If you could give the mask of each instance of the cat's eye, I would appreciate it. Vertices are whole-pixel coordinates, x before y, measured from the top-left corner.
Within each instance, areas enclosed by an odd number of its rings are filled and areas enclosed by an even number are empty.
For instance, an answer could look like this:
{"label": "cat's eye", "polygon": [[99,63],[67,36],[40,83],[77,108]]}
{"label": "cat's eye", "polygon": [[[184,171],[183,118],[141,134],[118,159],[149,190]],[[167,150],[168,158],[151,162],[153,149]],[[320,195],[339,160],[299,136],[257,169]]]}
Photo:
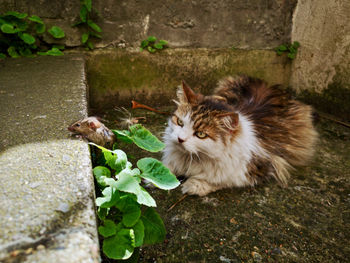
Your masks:
{"label": "cat's eye", "polygon": [[197,132],[195,132],[195,134],[198,138],[203,139],[207,137],[207,134],[203,132],[199,131]]}
{"label": "cat's eye", "polygon": [[184,125],[184,124],[182,120],[178,118],[177,119],[177,125],[181,126],[182,128]]}

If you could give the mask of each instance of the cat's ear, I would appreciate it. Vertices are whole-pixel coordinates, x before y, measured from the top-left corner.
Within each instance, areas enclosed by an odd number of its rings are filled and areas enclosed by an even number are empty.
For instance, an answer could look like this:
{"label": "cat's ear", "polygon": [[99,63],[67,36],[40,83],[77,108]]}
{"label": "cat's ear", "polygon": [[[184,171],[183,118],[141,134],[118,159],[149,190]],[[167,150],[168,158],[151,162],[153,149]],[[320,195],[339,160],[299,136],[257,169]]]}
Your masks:
{"label": "cat's ear", "polygon": [[234,131],[237,126],[239,122],[239,115],[237,113],[233,112],[225,112],[217,115],[217,117],[221,118],[221,119],[223,123],[229,130]]}
{"label": "cat's ear", "polygon": [[179,88],[177,92],[178,100],[179,98],[180,103],[184,103],[197,104],[202,96],[201,94],[196,94],[183,80],[182,83],[182,88]]}

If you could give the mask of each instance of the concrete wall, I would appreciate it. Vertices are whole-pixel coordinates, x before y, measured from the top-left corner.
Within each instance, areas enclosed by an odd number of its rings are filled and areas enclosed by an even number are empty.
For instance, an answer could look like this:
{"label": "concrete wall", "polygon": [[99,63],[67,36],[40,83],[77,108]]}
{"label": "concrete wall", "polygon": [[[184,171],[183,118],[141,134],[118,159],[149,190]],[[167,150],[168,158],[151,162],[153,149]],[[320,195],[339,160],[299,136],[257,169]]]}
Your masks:
{"label": "concrete wall", "polygon": [[[164,0],[160,1],[150,0],[93,0],[93,6],[98,10],[99,14],[95,19],[103,30],[103,38],[97,46],[119,45],[138,46],[141,40],[150,35],[163,39],[168,40],[173,47],[230,47],[262,49],[274,47],[284,42],[289,42],[290,38],[292,15],[297,0],[233,0],[212,1],[208,0],[195,0],[191,1],[179,0]],[[0,12],[13,9],[41,16],[50,24],[61,25],[67,33],[66,44],[71,46],[80,45],[80,36],[77,29],[69,27],[78,17],[80,5],[78,0],[73,1],[69,0],[54,1],[46,0],[0,0]]]}

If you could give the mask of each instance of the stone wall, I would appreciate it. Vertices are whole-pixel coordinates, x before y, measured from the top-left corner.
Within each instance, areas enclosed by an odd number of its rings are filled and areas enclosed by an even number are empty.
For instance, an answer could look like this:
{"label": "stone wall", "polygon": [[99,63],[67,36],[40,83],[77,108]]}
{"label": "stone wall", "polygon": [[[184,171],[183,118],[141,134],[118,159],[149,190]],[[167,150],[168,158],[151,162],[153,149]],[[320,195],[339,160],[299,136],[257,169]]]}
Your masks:
{"label": "stone wall", "polygon": [[[112,45],[138,46],[141,40],[150,35],[154,35],[158,38],[168,40],[172,47],[233,47],[249,49],[261,49],[272,48],[282,43],[290,41],[292,14],[297,0],[263,0],[259,1],[251,0],[226,0],[220,1],[198,0],[189,1],[181,0],[174,1],[168,0],[159,1],[151,0],[93,0],[93,5],[100,15],[94,19],[103,29],[102,40],[96,45],[102,47]],[[67,34],[66,42],[67,46],[75,46],[80,44],[80,36],[77,29],[70,27],[78,17],[80,5],[78,0],[73,1],[67,0],[56,1],[44,0],[0,0],[0,12],[11,10],[20,11],[38,15],[44,18],[47,23],[63,26]]]}

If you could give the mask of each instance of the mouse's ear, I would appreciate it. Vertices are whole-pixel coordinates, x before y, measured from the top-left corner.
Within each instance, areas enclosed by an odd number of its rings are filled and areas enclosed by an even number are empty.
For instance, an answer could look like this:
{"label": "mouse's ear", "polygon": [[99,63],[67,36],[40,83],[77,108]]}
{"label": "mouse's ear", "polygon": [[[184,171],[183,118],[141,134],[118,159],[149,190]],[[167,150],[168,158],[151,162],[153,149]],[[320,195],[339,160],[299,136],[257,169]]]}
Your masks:
{"label": "mouse's ear", "polygon": [[88,122],[89,127],[94,130],[95,130],[101,127],[101,122],[94,120],[92,120]]}

